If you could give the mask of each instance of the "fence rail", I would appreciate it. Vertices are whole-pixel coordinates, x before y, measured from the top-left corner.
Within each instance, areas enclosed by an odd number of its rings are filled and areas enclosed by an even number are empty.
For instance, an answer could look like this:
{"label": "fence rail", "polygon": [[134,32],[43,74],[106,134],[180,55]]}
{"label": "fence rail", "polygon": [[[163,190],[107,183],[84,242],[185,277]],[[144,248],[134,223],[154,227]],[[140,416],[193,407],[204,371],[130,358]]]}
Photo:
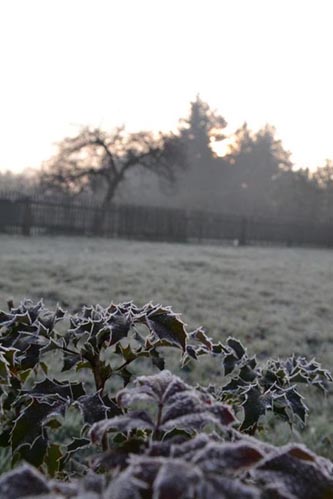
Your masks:
{"label": "fence rail", "polygon": [[266,218],[223,215],[222,214],[138,206],[113,205],[106,211],[93,204],[81,204],[68,201],[50,200],[9,196],[1,196],[0,201],[0,231],[20,233],[27,235],[36,233],[57,234],[97,235],[101,236],[148,240],[193,242],[191,241],[234,241],[238,244],[281,244],[294,245],[333,246],[333,224],[325,224],[312,221],[283,220]]}

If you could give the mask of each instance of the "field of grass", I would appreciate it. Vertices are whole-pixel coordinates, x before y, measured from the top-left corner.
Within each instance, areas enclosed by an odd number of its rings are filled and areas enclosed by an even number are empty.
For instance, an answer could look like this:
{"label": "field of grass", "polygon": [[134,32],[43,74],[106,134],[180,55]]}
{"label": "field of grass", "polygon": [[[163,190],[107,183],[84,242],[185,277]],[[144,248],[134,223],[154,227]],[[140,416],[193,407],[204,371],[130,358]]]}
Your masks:
{"label": "field of grass", "polygon": [[[13,297],[15,304],[25,297],[36,299],[43,298],[47,306],[51,307],[58,303],[72,310],[83,304],[118,302],[132,300],[139,305],[150,301],[172,306],[175,312],[180,312],[189,329],[204,325],[213,338],[222,340],[231,335],[243,340],[250,353],[256,353],[260,360],[272,356],[286,356],[293,352],[310,357],[314,356],[328,368],[333,368],[333,251],[317,249],[235,247],[137,242],[101,239],[61,237],[40,237],[30,238],[0,235],[0,308],[5,310],[7,300]],[[333,415],[332,394],[327,401],[312,395],[311,404],[313,408],[305,440],[315,449],[332,455],[331,446]],[[281,440],[291,437],[288,428],[278,433]]]}

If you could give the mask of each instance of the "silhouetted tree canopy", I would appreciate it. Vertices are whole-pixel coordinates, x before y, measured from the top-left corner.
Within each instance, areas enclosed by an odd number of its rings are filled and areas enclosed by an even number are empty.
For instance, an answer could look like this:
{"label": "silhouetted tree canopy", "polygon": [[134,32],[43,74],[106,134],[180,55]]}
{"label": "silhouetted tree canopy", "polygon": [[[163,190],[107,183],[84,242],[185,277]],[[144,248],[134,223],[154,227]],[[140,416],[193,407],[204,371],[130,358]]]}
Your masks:
{"label": "silhouetted tree canopy", "polygon": [[320,220],[333,220],[333,160],[326,160],[325,164],[321,167],[316,170],[313,175],[313,180],[316,184],[317,190],[319,193],[318,197],[320,198]]}
{"label": "silhouetted tree canopy", "polygon": [[223,194],[225,198],[223,204],[235,211],[241,211],[245,213],[274,210],[276,200],[273,195],[276,193],[275,184],[282,173],[291,171],[292,165],[289,152],[284,149],[280,140],[276,139],[274,127],[267,125],[254,134],[245,123],[241,128],[236,131],[225,158],[229,166],[226,171]]}
{"label": "silhouetted tree canopy", "polygon": [[66,138],[58,144],[58,151],[56,155],[46,162],[43,166],[40,178],[42,187],[47,190],[70,193],[78,193],[100,189],[104,191],[102,204],[105,208],[112,201],[119,186],[125,179],[128,172],[134,168],[141,168],[155,173],[170,182],[175,181],[177,171],[185,167],[185,156],[182,142],[174,135],[159,134],[156,136],[149,132],[127,133],[124,128],[118,128],[110,133],[97,129],[84,128],[74,137]]}
{"label": "silhouetted tree canopy", "polygon": [[212,148],[213,143],[225,139],[223,131],[227,124],[226,120],[221,116],[210,108],[208,104],[201,99],[199,94],[194,101],[190,105],[190,111],[188,117],[180,121],[181,127],[181,134],[187,146],[189,158],[193,161],[206,161],[211,159],[214,155]]}
{"label": "silhouetted tree canopy", "polygon": [[82,128],[76,136],[66,138],[58,144],[57,154],[44,163],[39,175],[25,174],[20,175],[0,174],[0,189],[23,192],[31,195],[36,188],[36,177],[43,195],[52,192],[65,193],[70,196],[83,193],[93,193],[103,207],[107,207],[116,197],[118,202],[155,205],[232,214],[279,216],[285,218],[311,219],[317,222],[331,221],[333,217],[333,161],[329,160],[313,172],[306,168],[294,170],[290,154],[276,136],[275,127],[267,125],[255,133],[246,123],[232,134],[228,134],[228,146],[226,154],[222,157],[217,155],[214,144],[226,138],[226,120],[198,96],[190,104],[188,115],[181,120],[176,134],[154,134],[150,132],[127,133],[124,128],[117,128],[109,133],[100,129]]}
{"label": "silhouetted tree canopy", "polygon": [[274,197],[276,208],[275,214],[284,218],[290,218],[319,220],[321,209],[321,201],[320,190],[314,177],[308,169],[300,169],[295,171],[291,170],[281,172],[274,184]]}
{"label": "silhouetted tree canopy", "polygon": [[181,176],[179,184],[180,202],[183,206],[190,207],[194,207],[198,209],[214,209],[217,192],[216,183],[217,179],[216,174],[216,154],[213,148],[215,142],[225,139],[224,130],[227,124],[225,119],[216,112],[211,109],[209,105],[198,96],[190,105],[189,115],[184,119],[180,120],[180,137],[185,146],[187,161],[189,167],[185,174]]}

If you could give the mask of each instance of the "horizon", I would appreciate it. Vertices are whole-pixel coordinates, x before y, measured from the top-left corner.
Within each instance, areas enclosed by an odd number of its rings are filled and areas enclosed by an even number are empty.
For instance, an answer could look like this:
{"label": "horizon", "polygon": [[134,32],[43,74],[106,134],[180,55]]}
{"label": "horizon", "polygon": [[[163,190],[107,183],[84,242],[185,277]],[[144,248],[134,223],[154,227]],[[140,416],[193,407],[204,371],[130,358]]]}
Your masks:
{"label": "horizon", "polygon": [[172,2],[144,0],[138,4],[133,0],[114,1],[102,0],[43,1],[39,0],[14,0],[0,5],[0,30],[2,79],[0,83],[0,127],[2,142],[0,153],[0,170],[18,172],[28,168],[37,168],[54,153],[54,144],[73,134],[82,126],[102,127],[106,131],[124,123],[128,132],[140,130],[164,131],[175,130],[180,119],[188,115],[189,105],[197,93],[227,120],[227,133],[232,133],[246,121],[254,132],[268,124],[274,126],[285,149],[292,153],[291,158],[296,168],[315,168],[324,164],[326,159],[333,158],[333,147],[330,125],[333,103],[331,93],[333,74],[329,67],[330,53],[330,0],[287,1],[243,0],[217,0]]}

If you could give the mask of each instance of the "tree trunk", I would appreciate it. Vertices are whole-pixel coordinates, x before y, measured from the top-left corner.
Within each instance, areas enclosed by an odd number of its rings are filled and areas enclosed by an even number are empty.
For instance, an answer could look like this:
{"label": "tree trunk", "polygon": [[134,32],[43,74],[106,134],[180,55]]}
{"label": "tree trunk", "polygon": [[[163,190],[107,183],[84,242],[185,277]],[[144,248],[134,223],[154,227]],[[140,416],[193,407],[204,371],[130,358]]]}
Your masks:
{"label": "tree trunk", "polygon": [[94,222],[93,233],[100,236],[105,232],[104,226],[107,213],[114,198],[117,189],[122,179],[122,176],[120,176],[108,181],[108,185],[106,193],[100,207],[96,209],[96,213],[94,218]]}

